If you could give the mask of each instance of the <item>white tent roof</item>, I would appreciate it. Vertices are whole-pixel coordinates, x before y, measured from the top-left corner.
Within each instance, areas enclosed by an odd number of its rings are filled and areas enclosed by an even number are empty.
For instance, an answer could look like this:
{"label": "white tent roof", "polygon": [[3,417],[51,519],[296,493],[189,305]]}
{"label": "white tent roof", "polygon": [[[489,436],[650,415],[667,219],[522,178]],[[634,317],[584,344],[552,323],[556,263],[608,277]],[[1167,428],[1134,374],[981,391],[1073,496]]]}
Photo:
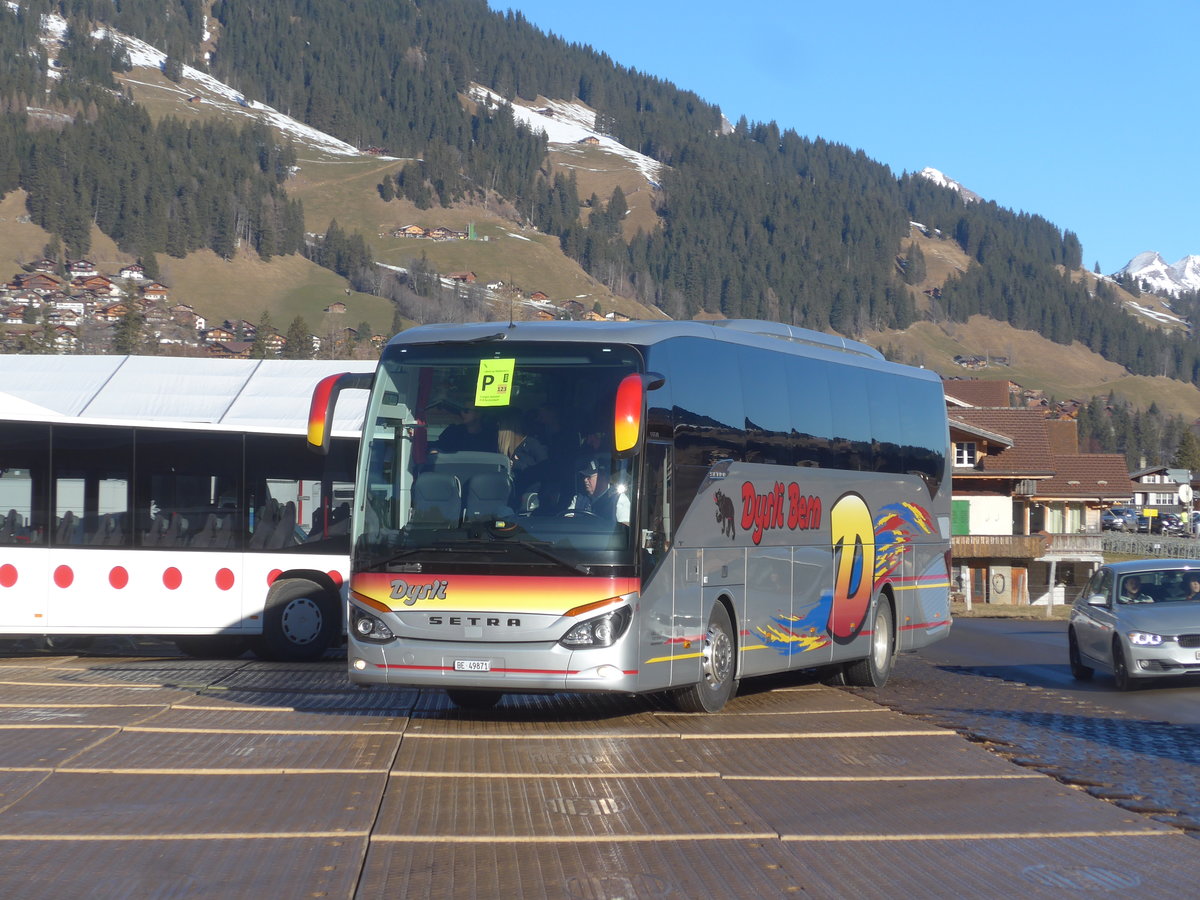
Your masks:
{"label": "white tent roof", "polygon": [[[336,360],[330,361],[242,360],[169,357],[0,355],[0,415],[23,419],[80,418],[162,423],[193,423],[217,425],[243,430],[303,432],[307,426],[309,403],[314,386],[325,376],[342,372],[371,372],[376,364],[372,361]],[[357,434],[361,428],[367,393],[351,390],[340,395],[333,430]]]}

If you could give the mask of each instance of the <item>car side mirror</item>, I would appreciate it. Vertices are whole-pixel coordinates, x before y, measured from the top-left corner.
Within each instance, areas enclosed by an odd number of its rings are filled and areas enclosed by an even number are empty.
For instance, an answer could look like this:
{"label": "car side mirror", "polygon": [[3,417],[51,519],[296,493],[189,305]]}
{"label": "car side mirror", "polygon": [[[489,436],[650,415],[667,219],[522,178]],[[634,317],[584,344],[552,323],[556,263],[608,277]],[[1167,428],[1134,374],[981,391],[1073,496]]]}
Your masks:
{"label": "car side mirror", "polygon": [[1090,606],[1108,606],[1108,600],[1107,595],[1098,593],[1088,596],[1087,603]]}

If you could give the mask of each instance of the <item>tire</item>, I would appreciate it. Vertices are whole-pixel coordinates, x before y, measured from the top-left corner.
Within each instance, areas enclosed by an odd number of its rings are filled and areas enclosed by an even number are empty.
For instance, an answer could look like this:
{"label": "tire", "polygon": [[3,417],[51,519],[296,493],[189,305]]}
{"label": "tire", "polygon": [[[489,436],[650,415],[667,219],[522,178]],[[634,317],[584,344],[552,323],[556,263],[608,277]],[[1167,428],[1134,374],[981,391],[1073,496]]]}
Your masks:
{"label": "tire", "polygon": [[278,661],[312,661],[320,658],[336,639],[341,623],[339,596],[306,579],[293,578],[276,580],[268,593],[263,616],[263,633],[254,644],[257,655],[266,659]]}
{"label": "tire", "polygon": [[497,705],[504,693],[497,691],[458,689],[447,689],[446,693],[451,702],[460,709],[481,710],[490,709]]}
{"label": "tire", "polygon": [[1114,682],[1116,689],[1123,692],[1133,690],[1136,686],[1134,680],[1130,674],[1124,652],[1119,639],[1114,639],[1113,646],[1112,663]]}
{"label": "tire", "polygon": [[862,687],[881,687],[885,685],[894,666],[895,652],[895,641],[893,631],[893,616],[890,604],[886,597],[880,596],[876,599],[869,655],[864,659],[845,664],[843,669],[845,685]]}
{"label": "tire", "polygon": [[245,637],[237,635],[191,635],[172,638],[173,643],[181,653],[192,658],[223,659],[237,659],[245,653],[249,645]]}
{"label": "tire", "polygon": [[701,681],[675,692],[674,697],[677,707],[683,712],[712,713],[718,712],[734,694],[737,688],[736,669],[736,640],[728,611],[722,603],[717,603],[712,612],[703,641],[701,669]]}
{"label": "tire", "polygon": [[1072,628],[1068,630],[1068,650],[1070,670],[1073,678],[1079,681],[1086,681],[1091,680],[1094,674],[1094,669],[1083,664],[1079,650],[1076,634]]}

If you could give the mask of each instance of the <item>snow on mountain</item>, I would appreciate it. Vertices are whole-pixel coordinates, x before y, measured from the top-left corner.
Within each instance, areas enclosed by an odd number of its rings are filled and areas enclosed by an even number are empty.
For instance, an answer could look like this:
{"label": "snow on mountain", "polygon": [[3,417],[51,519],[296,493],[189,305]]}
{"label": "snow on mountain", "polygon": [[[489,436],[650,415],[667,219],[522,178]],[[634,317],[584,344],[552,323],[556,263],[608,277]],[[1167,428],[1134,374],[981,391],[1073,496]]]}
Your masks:
{"label": "snow on mountain", "polygon": [[982,199],[980,195],[963,187],[960,183],[950,178],[940,171],[931,167],[926,167],[917,174],[943,187],[959,192],[965,202],[978,201]]}
{"label": "snow on mountain", "polygon": [[[662,164],[621,144],[613,138],[597,132],[595,112],[580,103],[557,100],[539,101],[538,107],[529,106],[518,100],[511,103],[515,120],[536,132],[545,132],[548,142],[561,146],[579,145],[590,137],[600,147],[614,154],[630,160],[650,183],[657,184],[662,170]],[[472,99],[496,106],[507,101],[481,85],[472,85],[470,95]]]}
{"label": "snow on mountain", "polygon": [[1200,255],[1189,255],[1170,265],[1158,252],[1146,251],[1135,256],[1116,275],[1125,275],[1135,279],[1138,284],[1147,286],[1151,292],[1175,296],[1181,293],[1200,291]]}

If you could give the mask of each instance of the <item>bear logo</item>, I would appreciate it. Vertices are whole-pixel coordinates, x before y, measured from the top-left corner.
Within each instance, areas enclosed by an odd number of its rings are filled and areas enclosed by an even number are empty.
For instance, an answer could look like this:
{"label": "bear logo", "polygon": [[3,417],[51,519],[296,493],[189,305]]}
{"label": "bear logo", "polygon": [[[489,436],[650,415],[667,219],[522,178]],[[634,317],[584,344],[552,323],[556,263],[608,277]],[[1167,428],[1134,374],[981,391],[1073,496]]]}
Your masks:
{"label": "bear logo", "polygon": [[732,500],[719,490],[715,492],[714,501],[716,505],[716,511],[715,518],[721,528],[722,534],[726,535],[731,539],[735,538],[734,507]]}

